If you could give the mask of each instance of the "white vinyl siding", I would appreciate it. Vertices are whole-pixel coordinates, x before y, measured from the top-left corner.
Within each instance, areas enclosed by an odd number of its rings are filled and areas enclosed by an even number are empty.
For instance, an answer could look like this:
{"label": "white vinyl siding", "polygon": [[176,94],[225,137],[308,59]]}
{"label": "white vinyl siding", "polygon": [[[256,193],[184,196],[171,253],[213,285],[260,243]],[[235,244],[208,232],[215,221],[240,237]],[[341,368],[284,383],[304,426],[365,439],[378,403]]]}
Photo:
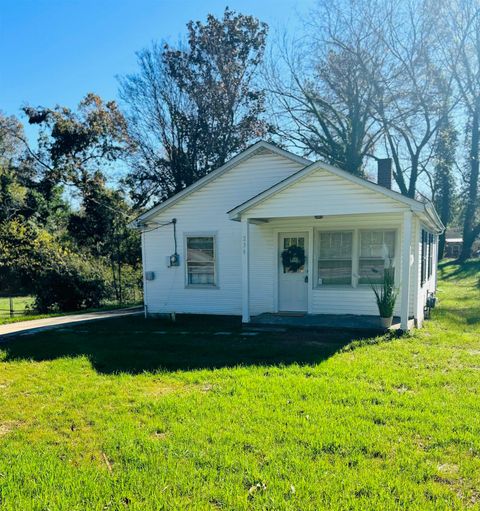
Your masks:
{"label": "white vinyl siding", "polygon": [[375,192],[355,183],[350,182],[325,170],[320,169],[307,176],[303,179],[293,184],[288,188],[274,195],[248,210],[247,216],[251,218],[290,217],[354,214],[377,213],[388,213],[404,210],[407,206],[384,195]]}
{"label": "white vinyl siding", "polygon": [[[274,264],[278,257],[279,248],[276,244],[276,233],[310,230],[314,239],[314,252],[318,242],[318,237],[321,232],[353,232],[353,265],[355,265],[355,234],[362,230],[375,229],[392,230],[396,232],[396,247],[394,264],[398,286],[401,287],[401,258],[403,213],[392,213],[379,215],[339,215],[317,220],[313,218],[273,219],[269,223],[250,226],[251,231],[250,274],[251,314],[255,315],[264,312],[277,312],[276,268]],[[310,276],[312,284],[310,291],[311,295],[309,312],[313,314],[355,314],[378,315],[378,310],[372,290],[367,284],[356,287],[349,285],[327,285],[317,286],[316,281],[316,262],[314,258],[314,275]],[[400,314],[400,300],[396,301],[395,316]],[[411,309],[413,314],[413,301],[411,300]],[[415,295],[414,289],[411,296]]]}

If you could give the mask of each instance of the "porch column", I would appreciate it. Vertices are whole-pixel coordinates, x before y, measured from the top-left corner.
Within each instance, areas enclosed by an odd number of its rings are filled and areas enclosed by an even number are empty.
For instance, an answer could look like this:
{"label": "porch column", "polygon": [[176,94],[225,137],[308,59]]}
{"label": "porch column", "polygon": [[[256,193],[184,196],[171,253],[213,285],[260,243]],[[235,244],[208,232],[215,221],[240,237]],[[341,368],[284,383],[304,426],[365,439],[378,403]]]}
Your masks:
{"label": "porch column", "polygon": [[403,243],[402,252],[401,299],[401,330],[408,331],[409,303],[411,258],[412,230],[412,211],[405,211],[403,219]]}
{"label": "porch column", "polygon": [[241,219],[242,229],[242,323],[250,323],[249,300],[249,220],[244,218]]}

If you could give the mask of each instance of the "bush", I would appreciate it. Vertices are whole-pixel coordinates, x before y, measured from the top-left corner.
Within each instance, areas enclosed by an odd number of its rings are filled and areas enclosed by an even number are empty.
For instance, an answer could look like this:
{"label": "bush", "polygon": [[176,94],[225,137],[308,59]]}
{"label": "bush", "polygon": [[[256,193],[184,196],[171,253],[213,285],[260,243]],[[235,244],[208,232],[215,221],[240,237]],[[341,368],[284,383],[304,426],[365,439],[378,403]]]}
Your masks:
{"label": "bush", "polygon": [[86,308],[99,307],[107,294],[107,288],[100,272],[91,269],[86,262],[79,261],[77,257],[72,257],[68,260],[63,262],[62,266],[49,269],[39,274],[34,284],[35,308],[40,312],[46,312],[54,310],[67,311],[72,311]]}
{"label": "bush", "polygon": [[[95,260],[91,260],[61,246],[51,234],[31,224],[18,221],[13,221],[0,224],[0,274],[11,277],[22,283],[25,290],[35,295],[37,309],[41,312],[45,312],[54,310],[71,311],[87,307],[97,307],[107,294],[107,290],[100,266]],[[5,282],[5,288],[9,287]]]}

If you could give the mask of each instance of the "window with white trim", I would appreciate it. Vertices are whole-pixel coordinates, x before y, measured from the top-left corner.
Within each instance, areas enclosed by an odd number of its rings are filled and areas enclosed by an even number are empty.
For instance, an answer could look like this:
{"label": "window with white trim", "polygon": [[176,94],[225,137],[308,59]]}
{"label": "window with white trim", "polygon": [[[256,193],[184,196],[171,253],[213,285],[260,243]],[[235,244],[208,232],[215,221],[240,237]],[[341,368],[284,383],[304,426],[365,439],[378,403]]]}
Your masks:
{"label": "window with white trim", "polygon": [[214,287],[217,285],[216,266],[216,241],[215,236],[186,236],[186,278],[187,286],[192,287]]}
{"label": "window with white trim", "polygon": [[330,232],[319,232],[318,239],[318,256],[317,279],[318,285],[352,285],[352,260],[353,238],[353,232],[349,231],[332,231]]}
{"label": "window with white trim", "polygon": [[362,284],[383,283],[385,270],[393,267],[395,254],[395,242],[396,232],[393,230],[361,230],[360,235],[359,268],[359,276],[358,283]]}

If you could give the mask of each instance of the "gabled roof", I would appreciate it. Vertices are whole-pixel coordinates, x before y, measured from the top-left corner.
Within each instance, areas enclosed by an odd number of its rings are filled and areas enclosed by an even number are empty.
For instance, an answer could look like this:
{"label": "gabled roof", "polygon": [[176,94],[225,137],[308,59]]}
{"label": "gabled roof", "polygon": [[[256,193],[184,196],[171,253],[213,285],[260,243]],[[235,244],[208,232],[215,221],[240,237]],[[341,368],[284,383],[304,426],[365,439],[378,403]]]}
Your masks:
{"label": "gabled roof", "polygon": [[191,194],[247,159],[253,156],[261,150],[265,150],[288,159],[303,166],[312,164],[311,160],[306,159],[280,148],[273,144],[263,141],[259,141],[249,147],[231,159],[222,166],[208,174],[172,197],[161,203],[156,205],[138,217],[131,225],[137,226],[143,223],[156,214],[172,206],[182,199]]}
{"label": "gabled roof", "polygon": [[283,180],[260,193],[234,208],[228,212],[231,220],[240,220],[241,215],[251,208],[291,186],[314,172],[318,170],[323,170],[361,186],[386,196],[396,201],[400,202],[409,206],[412,211],[417,211],[426,213],[437,227],[443,231],[444,227],[431,203],[424,203],[414,199],[405,196],[400,193],[354,175],[341,169],[322,162],[314,162]]}

